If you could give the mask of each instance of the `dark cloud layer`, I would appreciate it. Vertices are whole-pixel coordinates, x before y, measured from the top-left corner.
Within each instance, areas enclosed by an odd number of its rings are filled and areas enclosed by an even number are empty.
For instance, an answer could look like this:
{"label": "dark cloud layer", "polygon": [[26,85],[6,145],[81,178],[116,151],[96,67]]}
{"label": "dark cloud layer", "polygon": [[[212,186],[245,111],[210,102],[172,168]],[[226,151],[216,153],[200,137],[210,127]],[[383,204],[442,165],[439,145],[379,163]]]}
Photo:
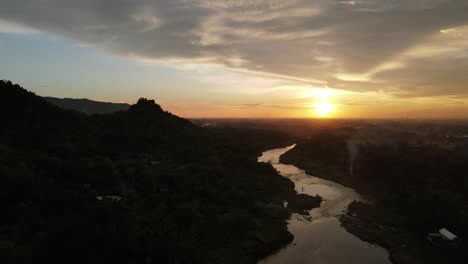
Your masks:
{"label": "dark cloud layer", "polygon": [[[2,0],[0,19],[18,23],[40,30],[64,36],[121,54],[161,60],[174,59],[203,61],[222,64],[228,67],[289,77],[313,84],[326,84],[331,87],[360,91],[396,89],[406,96],[449,95],[468,95],[467,64],[468,34],[468,1],[452,0],[363,0],[359,1],[319,0],[315,1],[305,0],[167,0],[163,1],[131,0],[82,0],[78,1],[56,0]],[[449,43],[450,48],[444,48]]]}

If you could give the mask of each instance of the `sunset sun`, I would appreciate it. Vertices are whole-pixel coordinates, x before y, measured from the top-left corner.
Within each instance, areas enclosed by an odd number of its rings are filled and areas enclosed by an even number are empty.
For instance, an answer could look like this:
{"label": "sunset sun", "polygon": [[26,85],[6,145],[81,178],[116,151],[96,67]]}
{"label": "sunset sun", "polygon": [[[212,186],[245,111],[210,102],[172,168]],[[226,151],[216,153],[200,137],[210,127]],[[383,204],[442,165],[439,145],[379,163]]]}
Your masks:
{"label": "sunset sun", "polygon": [[333,111],[335,107],[334,106],[331,102],[325,99],[321,99],[312,104],[313,110],[317,116],[322,117],[329,117],[330,115]]}

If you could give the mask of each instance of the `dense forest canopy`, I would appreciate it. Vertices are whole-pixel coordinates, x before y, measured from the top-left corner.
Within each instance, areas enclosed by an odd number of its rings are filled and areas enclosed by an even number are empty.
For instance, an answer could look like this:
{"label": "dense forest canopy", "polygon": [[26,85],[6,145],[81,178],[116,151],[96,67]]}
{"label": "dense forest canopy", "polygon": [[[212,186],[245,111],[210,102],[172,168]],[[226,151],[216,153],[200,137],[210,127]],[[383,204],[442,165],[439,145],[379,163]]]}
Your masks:
{"label": "dense forest canopy", "polygon": [[[291,213],[318,205],[320,198],[295,195],[292,182],[278,175],[270,165],[257,163],[256,158],[264,149],[288,145],[291,141],[286,135],[258,130],[232,129],[205,129],[165,111],[153,100],[141,99],[127,110],[104,115],[86,115],[77,111],[62,109],[9,81],[0,81],[0,113],[2,124],[0,131],[0,206],[2,210],[0,221],[0,250],[3,263],[121,263],[254,263],[260,258],[283,246],[293,238],[286,228],[286,221]],[[287,209],[282,206],[285,199],[291,204]]]}

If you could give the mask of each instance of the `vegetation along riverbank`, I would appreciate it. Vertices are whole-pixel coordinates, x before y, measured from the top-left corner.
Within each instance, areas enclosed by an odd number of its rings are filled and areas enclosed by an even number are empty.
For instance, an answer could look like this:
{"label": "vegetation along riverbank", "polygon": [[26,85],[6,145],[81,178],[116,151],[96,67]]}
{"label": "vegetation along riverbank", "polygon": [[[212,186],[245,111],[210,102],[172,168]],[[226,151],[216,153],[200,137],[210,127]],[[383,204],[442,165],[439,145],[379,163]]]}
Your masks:
{"label": "vegetation along riverbank", "polygon": [[[346,214],[341,217],[341,223],[347,230],[364,240],[381,245],[389,250],[393,263],[463,263],[467,258],[467,244],[463,238],[468,238],[468,230],[466,226],[468,215],[466,208],[468,188],[465,178],[468,172],[468,154],[466,142],[462,142],[449,148],[442,144],[425,143],[421,137],[407,129],[403,133],[393,128],[380,129],[377,134],[372,127],[354,129],[330,128],[298,143],[296,147],[281,157],[282,163],[289,163],[304,169],[311,175],[328,179],[353,188],[362,194],[373,198],[373,202],[369,204],[355,203],[351,204]],[[427,239],[428,233],[436,232],[446,226],[461,238],[455,245],[449,243],[436,245]]]}

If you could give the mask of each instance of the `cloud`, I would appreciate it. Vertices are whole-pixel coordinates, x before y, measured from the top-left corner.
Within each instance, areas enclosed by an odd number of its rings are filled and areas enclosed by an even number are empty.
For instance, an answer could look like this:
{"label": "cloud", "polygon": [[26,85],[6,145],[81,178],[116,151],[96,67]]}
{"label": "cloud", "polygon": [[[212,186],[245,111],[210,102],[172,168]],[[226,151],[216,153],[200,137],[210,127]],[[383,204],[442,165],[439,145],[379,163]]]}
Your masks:
{"label": "cloud", "polygon": [[19,34],[23,35],[24,34],[30,34],[37,33],[37,31],[33,29],[23,25],[15,23],[13,23],[3,20],[0,19],[0,34]]}
{"label": "cloud", "polygon": [[[89,0],[74,1],[68,0],[3,0],[0,12],[0,19],[9,23],[0,22],[0,32],[25,32],[25,27],[71,38],[79,42],[103,48],[112,52],[146,60],[167,61],[193,61],[221,65],[240,72],[254,73],[273,78],[280,78],[304,84],[326,84],[333,88],[357,91],[400,90],[399,96],[456,95],[468,96],[468,81],[462,71],[467,69],[468,36],[459,33],[468,23],[468,2],[457,0],[319,0],[315,1],[301,0],[282,1],[278,0],[173,0],[169,1]],[[13,25],[21,25],[22,29],[15,29]]]}

